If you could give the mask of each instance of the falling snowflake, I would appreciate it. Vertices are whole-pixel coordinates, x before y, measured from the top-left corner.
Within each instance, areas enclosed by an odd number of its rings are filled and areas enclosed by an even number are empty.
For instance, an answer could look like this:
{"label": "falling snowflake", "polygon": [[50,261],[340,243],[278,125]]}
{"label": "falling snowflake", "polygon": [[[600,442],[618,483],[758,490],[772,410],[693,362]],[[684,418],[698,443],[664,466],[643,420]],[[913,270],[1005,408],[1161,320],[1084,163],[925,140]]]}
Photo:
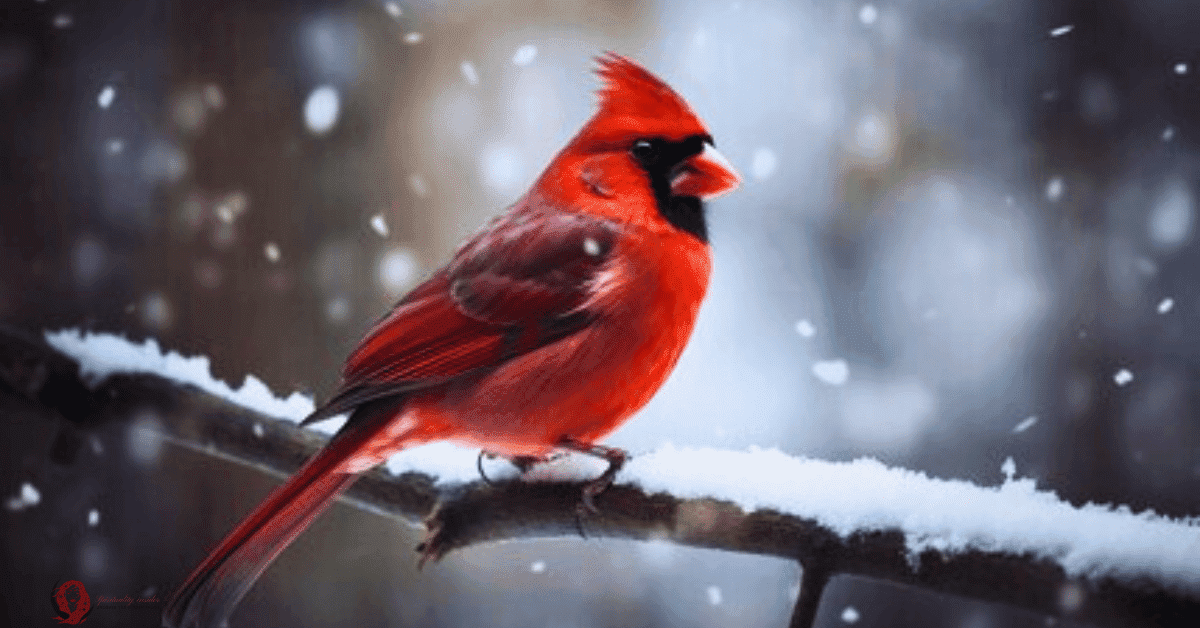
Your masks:
{"label": "falling snowflake", "polygon": [[526,66],[532,63],[538,54],[538,50],[536,46],[531,44],[526,44],[519,47],[515,52],[512,58],[512,64],[519,66]]}
{"label": "falling snowflake", "polygon": [[267,260],[273,263],[278,262],[281,256],[281,252],[279,246],[273,242],[267,242],[264,247],[264,254]]}
{"label": "falling snowflake", "polygon": [[370,223],[373,230],[381,237],[387,237],[389,234],[389,229],[384,217],[382,214],[376,214],[371,218]]}
{"label": "falling snowflake", "polygon": [[1048,201],[1057,202],[1062,198],[1065,191],[1065,184],[1062,177],[1056,176],[1051,179],[1047,184],[1045,194]]}
{"label": "falling snowflake", "polygon": [[796,332],[803,338],[810,338],[814,336],[816,332],[815,328],[809,320],[803,319],[796,323],[795,328]]}
{"label": "falling snowflake", "polygon": [[834,360],[820,361],[815,363],[812,367],[812,372],[818,379],[824,383],[835,386],[839,386],[844,384],[848,381],[849,373],[848,363],[842,359],[836,359]]}
{"label": "falling snowflake", "polygon": [[1037,416],[1029,416],[1016,425],[1012,430],[1013,433],[1023,433],[1035,425],[1039,420]]}
{"label": "falling snowflake", "polygon": [[346,321],[350,313],[350,304],[347,298],[341,297],[336,297],[326,302],[326,315],[329,321],[333,323],[341,323]]}
{"label": "falling snowflake", "polygon": [[474,65],[469,61],[463,61],[460,65],[460,70],[465,80],[472,86],[478,85],[479,79],[477,71]]}
{"label": "falling snowflake", "polygon": [[116,91],[112,85],[106,85],[100,92],[97,97],[98,106],[103,109],[108,109],[115,99]]}
{"label": "falling snowflake", "polygon": [[847,606],[842,612],[840,617],[843,622],[849,624],[855,624],[860,618],[860,613],[852,606]]}
{"label": "falling snowflake", "polygon": [[713,606],[717,606],[721,604],[723,599],[721,588],[715,585],[712,585],[706,588],[706,594],[709,604]]}
{"label": "falling snowflake", "polygon": [[1171,311],[1174,305],[1174,300],[1171,298],[1164,298],[1157,306],[1157,312],[1160,314],[1165,314]]}
{"label": "falling snowflake", "polygon": [[547,563],[542,560],[538,560],[531,563],[530,568],[531,573],[538,574],[544,573],[547,568]]}
{"label": "falling snowflake", "polygon": [[1115,373],[1113,377],[1114,382],[1119,386],[1124,386],[1132,382],[1134,378],[1133,374],[1129,369],[1122,368]]}
{"label": "falling snowflake", "polygon": [[21,487],[19,494],[9,498],[6,502],[6,507],[12,511],[19,511],[34,506],[40,503],[41,497],[40,493],[30,482],[24,482]]}
{"label": "falling snowflake", "polygon": [[860,9],[858,16],[861,23],[865,25],[869,26],[875,23],[878,17],[878,11],[874,5],[868,3],[863,5]]}
{"label": "falling snowflake", "polygon": [[1066,25],[1060,26],[1050,31],[1050,37],[1059,37],[1067,34],[1071,32],[1074,28],[1074,26],[1070,24]]}
{"label": "falling snowflake", "polygon": [[430,192],[428,184],[420,174],[412,174],[409,179],[410,186],[416,195],[423,198],[428,196]]}
{"label": "falling snowflake", "polygon": [[752,173],[755,179],[760,180],[764,180],[770,177],[774,173],[777,168],[778,162],[776,155],[771,149],[763,147],[756,150],[753,156],[751,168]]}
{"label": "falling snowflake", "polygon": [[208,107],[218,111],[223,108],[225,104],[225,100],[224,93],[218,85],[214,84],[208,84],[203,89],[202,94],[204,102]]}
{"label": "falling snowflake", "polygon": [[305,102],[304,115],[306,126],[311,132],[317,135],[322,135],[330,131],[337,122],[340,108],[340,99],[338,91],[332,86],[324,85],[318,87],[312,91]]}
{"label": "falling snowflake", "polygon": [[419,267],[416,257],[412,250],[404,246],[398,246],[384,253],[379,262],[377,270],[379,283],[387,291],[397,296],[411,285],[418,275]]}

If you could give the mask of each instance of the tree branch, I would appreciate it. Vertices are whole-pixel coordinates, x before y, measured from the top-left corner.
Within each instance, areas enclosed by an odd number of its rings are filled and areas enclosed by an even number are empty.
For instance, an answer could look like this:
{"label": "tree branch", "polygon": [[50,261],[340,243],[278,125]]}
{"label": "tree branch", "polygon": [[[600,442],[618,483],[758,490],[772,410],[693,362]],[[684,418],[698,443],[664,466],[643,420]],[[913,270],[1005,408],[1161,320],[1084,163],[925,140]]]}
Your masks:
{"label": "tree branch", "polygon": [[[715,498],[682,499],[666,494],[647,494],[635,486],[617,484],[596,498],[601,514],[583,521],[588,536],[668,541],[690,546],[797,559],[804,568],[804,581],[791,626],[811,626],[823,586],[835,574],[859,575],[938,592],[960,595],[1107,626],[1145,625],[1194,626],[1200,607],[1196,593],[1180,593],[1148,579],[1131,582],[1117,579],[1070,580],[1058,563],[1044,558],[973,550],[949,555],[926,550],[913,565],[901,530],[850,534],[845,539],[817,522],[768,510],[745,513],[735,504]],[[207,393],[155,375],[113,375],[92,390],[80,381],[78,364],[39,340],[12,330],[0,329],[0,394],[19,395],[66,419],[80,431],[107,421],[128,421],[135,411],[150,408],[167,418],[162,436],[173,443],[282,476],[289,474],[324,443],[324,437],[287,422],[271,419]],[[441,487],[428,475],[412,473],[396,476],[381,468],[362,476],[345,497],[361,507],[416,523],[428,521],[430,552],[435,557],[473,544],[522,538],[576,536],[575,508],[582,484],[577,482],[477,482],[449,488]]]}

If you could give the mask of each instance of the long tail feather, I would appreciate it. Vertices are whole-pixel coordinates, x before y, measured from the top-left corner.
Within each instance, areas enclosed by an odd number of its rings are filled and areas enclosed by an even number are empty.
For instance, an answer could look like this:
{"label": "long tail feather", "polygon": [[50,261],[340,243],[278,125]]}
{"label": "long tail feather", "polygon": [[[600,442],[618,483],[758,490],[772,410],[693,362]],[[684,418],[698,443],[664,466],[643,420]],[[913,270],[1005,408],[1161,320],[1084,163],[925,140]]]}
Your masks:
{"label": "long tail feather", "polygon": [[163,616],[163,625],[172,628],[205,628],[224,625],[238,603],[277,556],[296,538],[358,478],[359,473],[347,471],[345,463],[377,430],[378,425],[359,424],[356,429],[340,433],[323,449],[316,454],[284,484],[275,490],[220,543],[176,591],[168,603]]}

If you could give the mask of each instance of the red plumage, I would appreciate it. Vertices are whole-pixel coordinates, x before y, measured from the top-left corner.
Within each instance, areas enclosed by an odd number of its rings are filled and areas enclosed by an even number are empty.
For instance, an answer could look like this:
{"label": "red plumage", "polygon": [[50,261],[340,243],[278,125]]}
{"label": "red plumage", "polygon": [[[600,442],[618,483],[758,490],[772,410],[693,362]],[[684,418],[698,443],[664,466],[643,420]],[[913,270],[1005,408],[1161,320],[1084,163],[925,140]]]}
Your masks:
{"label": "red plumage", "polygon": [[339,392],[304,422],[309,423],[350,411],[350,419],[331,441],[230,533],[174,594],[163,616],[169,626],[207,626],[222,621],[273,559],[361,473],[402,449],[433,440],[451,440],[509,457],[544,457],[557,448],[589,449],[646,404],[669,375],[687,342],[708,283],[711,262],[701,201],[736,188],[738,176],[712,147],[712,137],[684,100],[663,82],[627,58],[609,52],[598,60],[603,84],[597,113],[552,161],[528,193],[459,249],[451,262],[402,299],[366,336],[347,359]]}

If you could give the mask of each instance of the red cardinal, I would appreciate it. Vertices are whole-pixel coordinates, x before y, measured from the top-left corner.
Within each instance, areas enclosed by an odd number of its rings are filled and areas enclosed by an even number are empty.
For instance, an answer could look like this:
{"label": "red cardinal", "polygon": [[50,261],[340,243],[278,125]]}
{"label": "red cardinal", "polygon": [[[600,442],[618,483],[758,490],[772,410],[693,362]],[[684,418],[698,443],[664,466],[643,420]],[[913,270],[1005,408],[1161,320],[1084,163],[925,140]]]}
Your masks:
{"label": "red cardinal", "polygon": [[328,444],[239,524],[187,579],[166,606],[164,624],[183,627],[216,625],[225,619],[263,571],[359,475],[407,447],[448,439],[520,461],[539,460],[562,448],[608,457],[609,471],[584,488],[583,504],[606,487],[625,458],[622,451],[596,445],[650,400],[671,372],[688,340],[708,284],[711,260],[702,201],[735,189],[740,177],[714,149],[711,135],[686,102],[666,84],[629,59],[610,53],[597,60],[603,85],[597,113],[550,163],[530,191],[461,247],[448,264],[398,302],[349,356],[338,393],[304,422],[308,424],[349,411],[349,419]]}

